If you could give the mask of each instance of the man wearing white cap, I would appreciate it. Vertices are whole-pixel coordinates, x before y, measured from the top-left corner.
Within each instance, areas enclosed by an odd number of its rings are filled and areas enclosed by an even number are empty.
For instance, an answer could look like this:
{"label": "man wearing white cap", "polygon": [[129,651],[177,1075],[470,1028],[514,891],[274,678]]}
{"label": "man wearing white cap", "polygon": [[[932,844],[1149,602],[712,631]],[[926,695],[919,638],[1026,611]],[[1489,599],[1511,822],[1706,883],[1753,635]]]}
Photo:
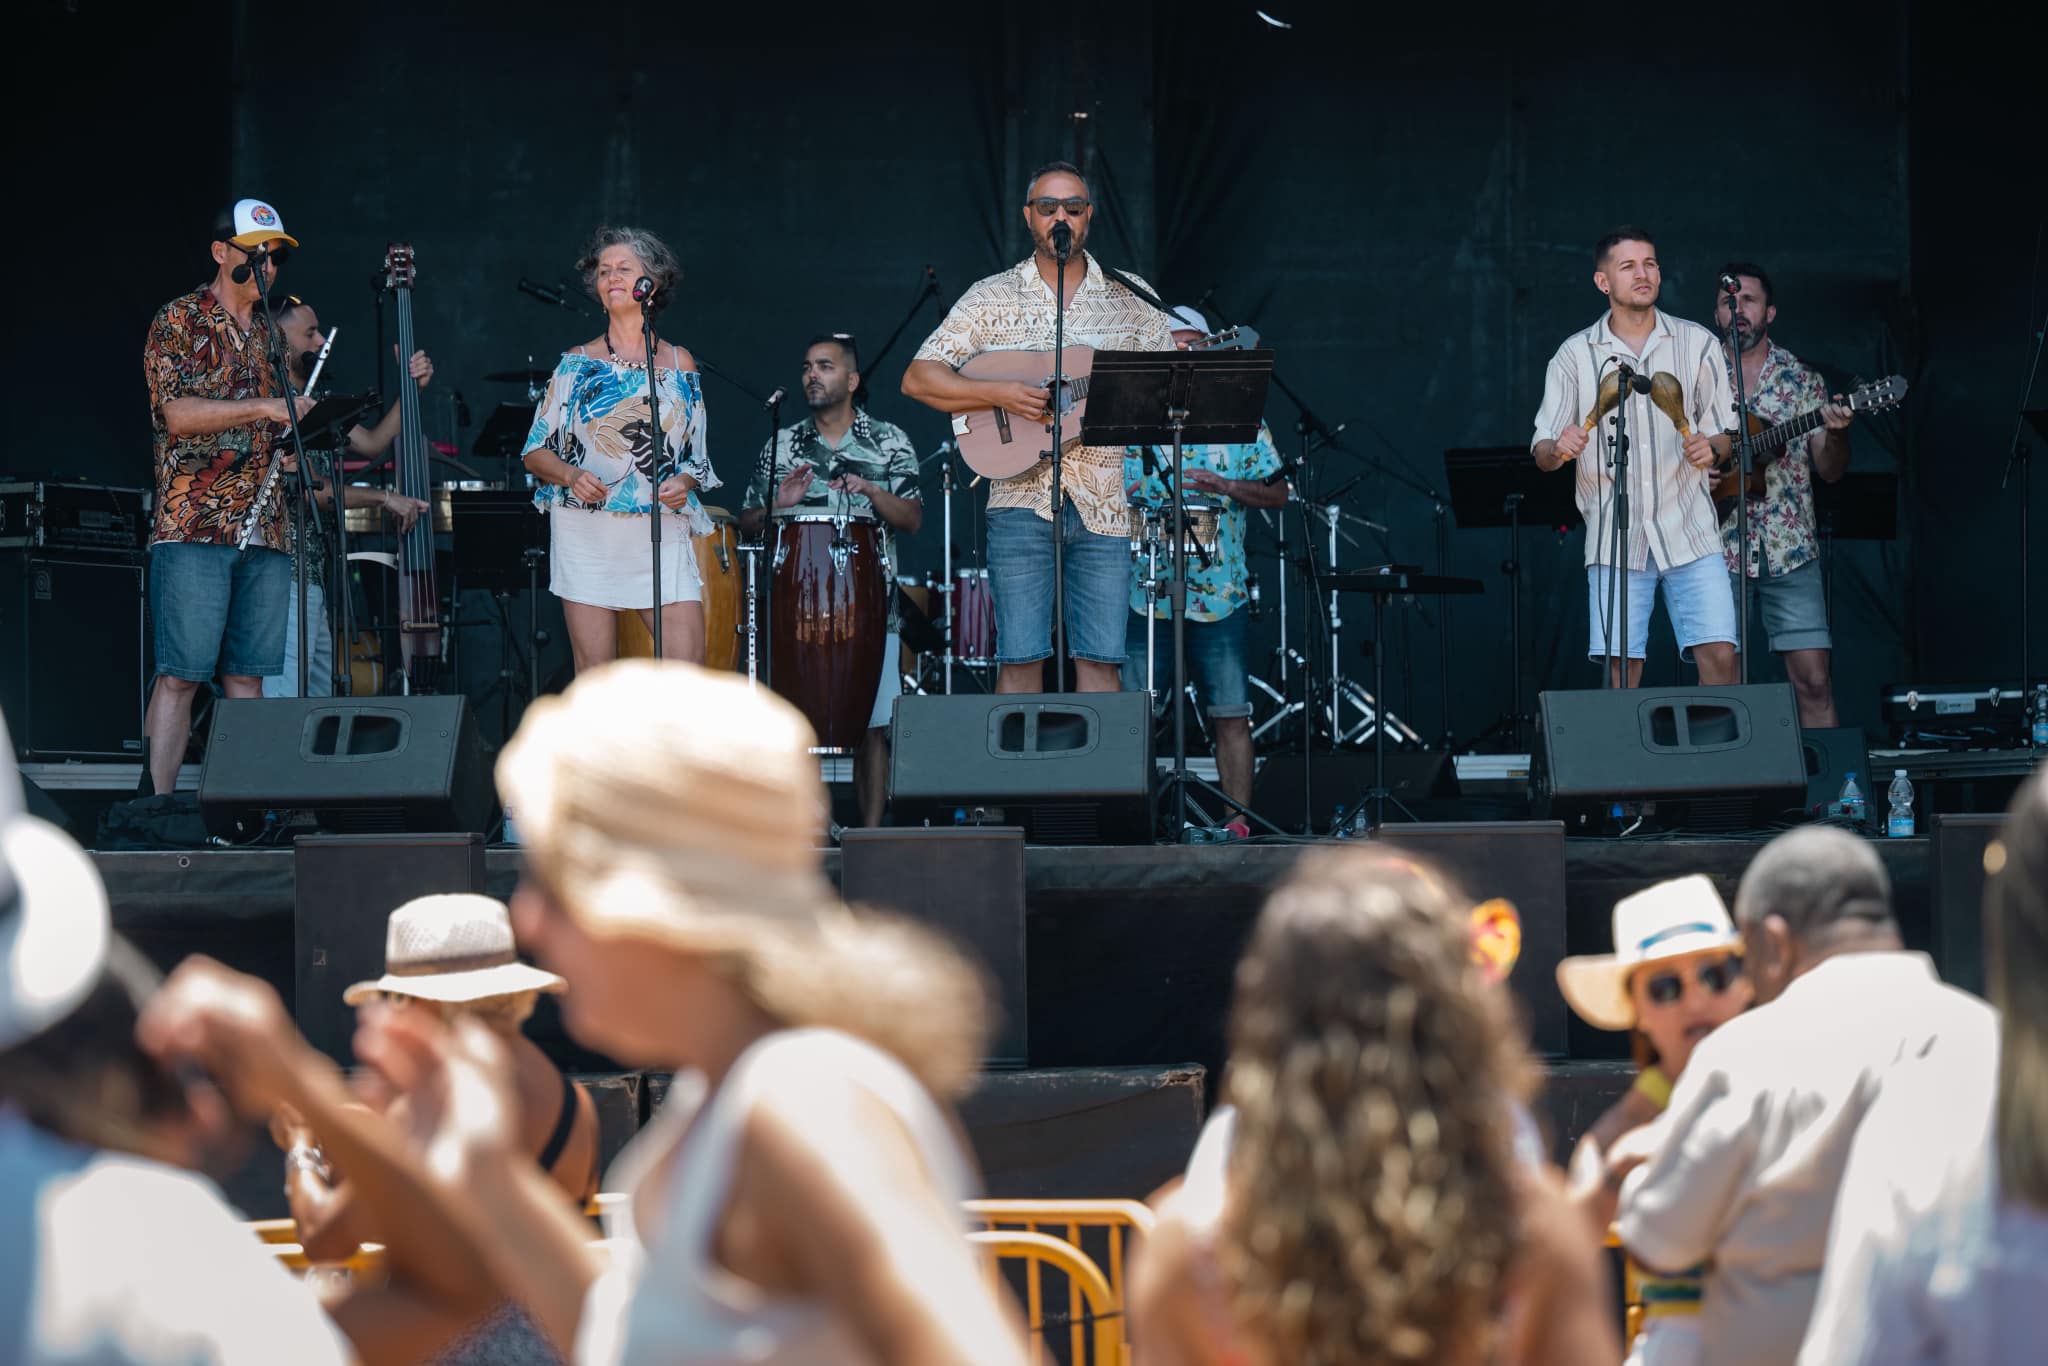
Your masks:
{"label": "man wearing white cap", "polygon": [[198,1123],[177,1082],[138,1049],[135,1034],[138,1009],[154,986],[154,973],[135,951],[111,933],[106,894],[91,859],[60,830],[25,814],[4,725],[0,723],[0,1361],[34,1366],[181,1363],[341,1363],[350,1353],[306,1287],[293,1281],[206,1179],[179,1168],[195,1156]]}
{"label": "man wearing white cap", "polygon": [[1901,950],[1887,873],[1869,843],[1837,829],[1808,826],[1779,837],[1758,854],[1739,886],[1735,910],[1759,1007],[1723,1025],[1698,1044],[1654,1129],[1650,1155],[1621,1185],[1618,1224],[1622,1244],[1642,1265],[1667,1273],[1708,1262],[1698,1323],[1704,1361],[1789,1364],[1797,1355],[1815,1300],[1829,1227],[1849,1149],[1866,1112],[1900,1063],[1976,1057],[1996,1047],[1996,1015],[1984,1002],[1940,983],[1926,956]]}
{"label": "man wearing white cap", "polygon": [[[1212,727],[1220,787],[1235,802],[1248,809],[1254,769],[1246,621],[1239,609],[1249,600],[1245,543],[1248,507],[1273,508],[1286,504],[1289,486],[1274,478],[1282,464],[1270,430],[1262,423],[1254,443],[1183,445],[1184,495],[1207,499],[1221,508],[1186,520],[1203,547],[1187,554],[1185,647],[1188,664]],[[1125,489],[1132,504],[1157,508],[1166,538],[1171,538],[1170,447],[1132,447],[1125,456]],[[1124,686],[1133,690],[1145,689],[1148,634],[1145,559],[1139,556],[1132,572]],[[1179,683],[1173,676],[1172,605],[1162,589],[1151,614],[1154,699],[1170,698]],[[1184,350],[1209,332],[1205,317],[1185,304],[1174,309],[1173,343]],[[1170,576],[1169,544],[1161,551],[1160,578]],[[1250,828],[1233,816],[1232,829],[1247,836]]]}
{"label": "man wearing white cap", "polygon": [[[259,697],[262,678],[281,673],[290,573],[283,498],[273,495],[258,513],[259,495],[289,421],[281,382],[270,357],[271,326],[260,314],[261,299],[297,240],[286,233],[276,210],[262,200],[242,199],[223,211],[214,225],[211,253],[217,272],[208,284],[163,306],[153,320],[143,352],[154,437],[154,508],[149,579],[156,675],[148,707],[149,772],[156,792],[171,793],[186,746],[194,694],[217,675],[229,697]],[[246,549],[240,547],[253,513],[256,519]],[[301,414],[311,408],[311,399],[298,399]]]}

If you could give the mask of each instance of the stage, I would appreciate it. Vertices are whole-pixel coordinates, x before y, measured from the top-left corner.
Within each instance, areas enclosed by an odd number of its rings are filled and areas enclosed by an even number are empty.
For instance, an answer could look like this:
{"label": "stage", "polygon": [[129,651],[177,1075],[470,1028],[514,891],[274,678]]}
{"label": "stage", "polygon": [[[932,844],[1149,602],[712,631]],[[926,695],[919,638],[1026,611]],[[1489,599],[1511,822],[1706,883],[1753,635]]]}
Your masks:
{"label": "stage", "polygon": [[[1191,1143],[1223,1060],[1225,1020],[1234,966],[1265,892],[1317,841],[1251,842],[1202,846],[1028,847],[1024,858],[1029,1067],[988,1073],[962,1109],[996,1194],[1142,1195],[1172,1174]],[[1613,901],[1655,881],[1692,872],[1706,872],[1729,898],[1760,841],[1704,838],[1569,839],[1547,822],[1476,822],[1416,828],[1472,845],[1457,865],[1477,869],[1505,842],[1562,854],[1561,903],[1540,887],[1473,889],[1516,897],[1525,917],[1525,950],[1514,979],[1550,1077],[1539,1106],[1560,1155],[1628,1080],[1624,1039],[1582,1027],[1546,991],[1559,954],[1605,951]],[[292,1002],[295,971],[295,859],[289,848],[239,851],[97,853],[118,928],[162,965],[201,951],[267,978]],[[1939,951],[1943,924],[1976,916],[1974,892],[1949,889],[1952,906],[1936,906],[1935,837],[1873,841],[1892,878],[1908,946]],[[644,1118],[661,1083],[575,1047],[549,1004],[531,1025],[535,1036],[564,1065],[599,1082],[609,1152],[621,1145]],[[274,1155],[256,1152],[234,1186],[255,1212],[275,1199]],[[495,895],[509,895],[518,873],[519,850],[500,846],[484,851],[485,885]],[[366,930],[381,945],[384,908],[365,906]],[[837,883],[841,857],[835,848],[823,854],[825,873]]]}

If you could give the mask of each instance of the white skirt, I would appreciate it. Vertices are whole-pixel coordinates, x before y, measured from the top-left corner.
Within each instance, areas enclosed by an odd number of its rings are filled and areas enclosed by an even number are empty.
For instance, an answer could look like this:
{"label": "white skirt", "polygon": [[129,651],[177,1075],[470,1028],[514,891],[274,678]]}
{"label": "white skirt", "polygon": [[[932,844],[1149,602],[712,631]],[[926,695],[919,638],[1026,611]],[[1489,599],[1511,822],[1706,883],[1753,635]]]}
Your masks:
{"label": "white skirt", "polygon": [[[610,609],[647,609],[653,605],[648,514],[616,513],[558,506],[550,508],[550,590],[563,600]],[[664,513],[661,530],[662,602],[702,601],[702,589],[687,514]]]}

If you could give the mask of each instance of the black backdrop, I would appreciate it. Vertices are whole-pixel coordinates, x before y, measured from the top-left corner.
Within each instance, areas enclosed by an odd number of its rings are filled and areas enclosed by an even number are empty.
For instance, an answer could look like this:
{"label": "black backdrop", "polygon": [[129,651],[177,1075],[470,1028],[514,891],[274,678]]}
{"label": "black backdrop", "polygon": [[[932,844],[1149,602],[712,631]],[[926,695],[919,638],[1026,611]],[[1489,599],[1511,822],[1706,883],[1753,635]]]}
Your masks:
{"label": "black backdrop", "polygon": [[[1352,7],[1273,3],[1283,32],[1242,4],[1112,4],[1066,14],[1070,36],[1048,38],[1045,15],[909,0],[874,15],[790,5],[570,11],[513,0],[417,8],[384,2],[283,12],[238,4],[148,10],[77,0],[17,10],[12,82],[19,274],[5,467],[147,485],[149,433],[137,353],[152,310],[205,277],[208,216],[232,194],[269,197],[302,243],[283,280],[344,332],[331,368],[340,383],[373,378],[371,278],[389,239],[419,249],[418,334],[437,362],[427,433],[466,449],[495,403],[520,396],[481,375],[551,358],[597,328],[516,292],[519,277],[558,281],[597,221],[640,222],[669,239],[688,271],[671,333],[754,390],[788,384],[810,333],[849,329],[873,352],[934,267],[944,287],[869,378],[875,409],[931,451],[946,425],[895,392],[913,347],[965,284],[1023,254],[1015,205],[1028,167],[1052,156],[1079,157],[1095,176],[1098,253],[1266,334],[1288,382],[1345,436],[1313,478],[1390,534],[1341,548],[1344,563],[1434,559],[1433,502],[1445,447],[1526,444],[1548,352],[1599,313],[1588,246],[1613,221],[1638,220],[1658,232],[1671,312],[1704,317],[1715,267],[1731,255],[1764,261],[1778,278],[1781,340],[1838,380],[1904,371],[1916,387],[1904,413],[1857,426],[1852,469],[1898,471],[1905,489],[1897,542],[1840,546],[1834,594],[1837,690],[1846,719],[1875,727],[1881,682],[2017,677],[2018,491],[1998,486],[2042,291],[2038,16],[1995,31],[1955,6],[1781,3],[1762,32],[1718,28],[1692,10],[1637,14],[1624,26],[1527,7],[1353,14]],[[1392,704],[1425,734],[1440,731],[1438,631],[1450,635],[1450,729],[1470,738],[1507,706],[1504,532],[1450,530],[1450,570],[1486,579],[1486,597],[1399,612],[1389,644]],[[1528,688],[1588,685],[1581,534],[1531,530],[1524,545]],[[708,384],[713,457],[733,507],[766,429],[758,406],[715,378]],[[495,627],[464,631],[467,683],[496,674]],[[939,561],[935,514],[909,556],[915,572]],[[2035,615],[2048,619],[2048,554],[2035,555]],[[1360,602],[1347,614],[1347,666],[1369,620]],[[1268,411],[1284,443],[1297,415],[1278,395]],[[972,552],[974,515],[962,496],[957,545]],[[1649,678],[1676,681],[1676,658],[1662,656]],[[1254,559],[1270,599],[1278,569]]]}

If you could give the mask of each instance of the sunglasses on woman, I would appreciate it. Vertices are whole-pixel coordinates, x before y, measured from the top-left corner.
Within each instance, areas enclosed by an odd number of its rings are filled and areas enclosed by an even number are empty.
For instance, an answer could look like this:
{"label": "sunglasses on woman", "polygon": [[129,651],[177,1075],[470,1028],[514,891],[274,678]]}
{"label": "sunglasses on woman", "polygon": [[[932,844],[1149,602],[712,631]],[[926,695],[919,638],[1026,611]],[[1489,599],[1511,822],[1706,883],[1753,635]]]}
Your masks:
{"label": "sunglasses on woman", "polygon": [[[1694,972],[1695,981],[1711,995],[1722,995],[1742,976],[1743,970],[1741,957],[1731,956],[1698,965]],[[1684,980],[1681,972],[1675,970],[1657,974],[1646,981],[1645,991],[1651,1002],[1658,1005],[1668,1005],[1677,1002],[1684,993]]]}

